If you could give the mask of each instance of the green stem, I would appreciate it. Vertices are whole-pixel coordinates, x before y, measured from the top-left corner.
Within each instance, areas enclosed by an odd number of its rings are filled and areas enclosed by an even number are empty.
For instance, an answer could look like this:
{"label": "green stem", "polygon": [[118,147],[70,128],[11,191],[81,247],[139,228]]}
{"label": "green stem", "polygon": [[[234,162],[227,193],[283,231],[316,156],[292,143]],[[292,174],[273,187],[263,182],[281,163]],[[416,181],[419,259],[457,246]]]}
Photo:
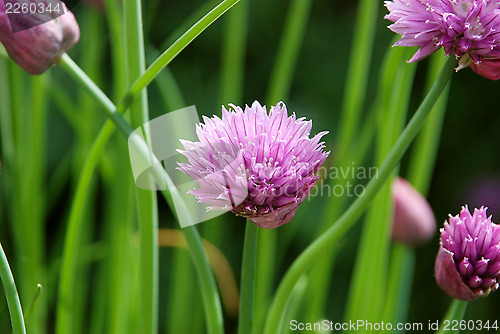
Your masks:
{"label": "green stem", "polygon": [[20,301],[14,280],[8,261],[2,246],[0,245],[0,276],[4,290],[7,301],[10,314],[11,322],[12,326],[13,334],[17,334],[26,333],[24,319],[21,305]]}
{"label": "green stem", "polygon": [[[290,3],[286,16],[286,21],[282,33],[267,92],[266,103],[273,105],[280,101],[284,101],[288,100],[297,62],[301,49],[309,18],[310,11],[313,1],[309,0],[295,0]],[[259,233],[256,280],[255,309],[256,313],[254,326],[254,330],[260,333],[262,330],[274,287],[276,278],[277,250],[277,230],[262,229]],[[286,235],[292,235],[294,232],[292,230]]]}
{"label": "green stem", "polygon": [[[436,103],[414,144],[411,158],[408,167],[407,178],[415,188],[423,195],[427,195],[431,180],[439,145],[443,120],[445,115],[449,89],[446,89]],[[440,67],[444,65],[443,53],[440,52],[433,55],[430,59],[430,64],[427,76],[425,89],[428,90],[436,78]]]}
{"label": "green stem", "polygon": [[40,296],[42,292],[42,286],[41,284],[37,284],[35,292],[31,300],[27,310],[26,313],[26,318],[29,318],[33,311],[35,306],[36,302]]}
{"label": "green stem", "polygon": [[[464,318],[465,311],[469,303],[465,301],[461,301],[457,299],[453,299],[450,305],[448,310],[440,324],[439,329],[435,334],[445,334],[443,333],[452,334],[456,334],[460,333],[460,325],[457,330],[452,330],[454,329],[448,330],[453,327],[451,322],[455,320],[459,322]],[[445,330],[445,321],[449,325],[447,330]]]}
{"label": "green stem", "polygon": [[306,28],[309,16],[310,9],[313,1],[309,0],[294,0],[291,5],[288,14],[275,63],[272,73],[268,90],[268,95],[266,101],[272,105],[287,98],[289,94],[291,85],[293,81],[293,76]]}
{"label": "green stem", "polygon": [[59,64],[74,80],[87,90],[89,94],[97,100],[104,108],[108,116],[116,124],[118,129],[127,137],[130,132],[131,128],[124,123],[116,114],[123,114],[128,108],[143,89],[149,85],[156,77],[162,69],[166,66],[185,48],[199,35],[235,4],[240,0],[225,0],[213,9],[191,27],[181,36],[165,51],[158,57],[155,61],[135,82],[117,105],[115,106],[107,96],[102,91],[72,60],[66,53],[62,56]]}
{"label": "green stem", "polygon": [[81,247],[79,236],[84,228],[83,219],[86,201],[89,190],[92,177],[96,164],[101,157],[101,153],[107,140],[113,131],[113,126],[110,124],[103,128],[92,145],[86,158],[79,177],[71,207],[69,217],[64,243],[64,248],[60,273],[60,277],[57,306],[56,329],[56,333],[63,334],[72,332],[73,325],[72,316],[72,303],[76,288],[74,284],[76,279],[78,263],[74,261]]}
{"label": "green stem", "polygon": [[[375,129],[376,121],[370,122],[365,121],[362,128],[359,123],[365,98],[372,58],[379,4],[377,1],[364,0],[358,2],[354,35],[352,40],[357,42],[352,44],[347,72],[347,78],[344,91],[340,116],[340,123],[336,137],[337,146],[334,160],[338,168],[350,168],[351,162],[362,163],[361,158],[356,161],[356,157],[364,157],[362,153],[362,145],[358,144],[360,134],[368,134]],[[333,252],[329,250],[315,266],[310,277],[311,282],[307,296],[310,301],[311,306],[308,310],[308,320],[314,321],[321,316],[326,304],[327,296],[323,291],[329,284],[332,274]],[[320,215],[320,223],[316,232],[318,236],[325,231],[340,215],[346,208],[349,198],[333,196],[326,200],[326,204]],[[326,184],[331,187],[337,186],[344,187],[353,180],[349,176],[339,179],[329,179]]]}
{"label": "green stem", "polygon": [[[139,227],[139,333],[154,334],[158,333],[158,307],[159,285],[159,260],[158,237],[158,209],[156,192],[136,188],[136,195],[138,211]],[[145,73],[145,57],[141,0],[124,0],[124,25],[127,62],[126,71],[129,85]],[[138,91],[138,98],[130,105],[131,119],[131,124],[134,128],[141,127],[149,121],[149,110],[146,90]]]}
{"label": "green stem", "polygon": [[[393,207],[390,183],[388,181],[379,191],[366,216],[361,235],[361,240],[355,263],[346,310],[345,319],[365,319],[370,322],[380,319],[386,300],[388,261],[390,249]],[[397,139],[404,125],[407,113],[416,65],[406,63],[409,48],[390,48],[385,59],[381,74],[378,108],[377,137],[375,151],[375,161],[377,165],[382,163]],[[371,278],[367,283],[366,280],[368,274]],[[398,171],[394,170],[393,177]]]}
{"label": "green stem", "polygon": [[[28,129],[26,134],[28,155],[32,161],[23,173],[22,181],[23,195],[22,203],[28,203],[32,202],[31,207],[25,214],[25,222],[31,233],[24,236],[24,243],[31,243],[32,251],[30,258],[30,266],[33,271],[33,276],[28,282],[28,286],[31,288],[40,282],[45,283],[47,278],[45,272],[45,217],[46,211],[45,192],[46,158],[46,145],[45,140],[46,136],[47,110],[47,97],[46,90],[43,84],[45,77],[31,77],[31,98],[30,115],[28,123]],[[48,307],[46,296],[42,295],[36,308],[27,324],[27,330],[33,334],[38,334],[45,333],[47,312]],[[33,197],[40,199],[32,203]]]}
{"label": "green stem", "polygon": [[[423,196],[427,195],[431,180],[437,152],[442,123],[446,109],[447,99],[449,89],[449,85],[438,99],[414,142],[411,155],[408,166],[407,179]],[[392,287],[388,292],[385,304],[383,321],[395,323],[399,322],[404,323],[407,319],[413,279],[414,267],[416,254],[413,248],[398,243],[393,246],[388,286]],[[436,79],[440,69],[446,61],[441,52],[431,55],[426,82],[425,91],[429,90]],[[393,83],[392,76],[389,80]]]}
{"label": "green stem", "polygon": [[222,51],[222,60],[221,64],[222,68],[220,94],[220,101],[224,104],[231,102],[237,104],[241,104],[242,102],[245,62],[249,7],[250,1],[242,1],[231,10],[226,17],[227,23],[225,31],[224,41]]}
{"label": "green stem", "polygon": [[245,233],[244,247],[243,251],[242,264],[240,294],[239,320],[238,327],[238,334],[249,334],[253,333],[253,322],[255,293],[255,277],[256,257],[257,241],[259,229],[251,220],[247,219]]}
{"label": "green stem", "polygon": [[[190,253],[197,271],[205,310],[208,330],[209,334],[223,333],[223,319],[219,296],[214,276],[208,261],[197,229],[193,225],[182,229],[188,242]],[[117,117],[110,117],[112,122],[107,122],[90,149],[88,157],[84,164],[78,184],[74,202],[81,203],[81,196],[84,196],[90,183],[90,177],[106,142],[113,130],[113,123],[116,127],[121,123],[127,124],[120,114],[116,113]],[[76,271],[69,260],[72,256],[65,253],[77,252],[79,247],[74,241],[75,235],[81,227],[80,220],[76,219],[70,219],[65,245],[61,277],[68,284],[60,284],[60,297],[62,301],[57,303],[59,308],[58,313],[66,312],[65,296],[71,287],[70,282]],[[76,81],[91,93],[102,106],[104,106],[108,115],[118,110],[90,79],[86,78],[77,78],[78,74],[86,77],[84,72],[71,66],[63,66],[71,76],[75,77]],[[175,209],[172,199],[174,197],[178,199],[178,204],[182,204],[182,198],[175,188],[171,188],[171,194],[167,191],[161,192],[174,213]],[[165,180],[169,186],[174,185],[163,168],[153,168],[152,172],[157,180]],[[143,141],[136,144],[136,148],[140,149],[143,157],[149,161],[151,157],[146,145]],[[122,128],[122,133],[127,139],[132,129],[127,125]],[[182,214],[186,216],[186,219],[191,220],[188,211],[182,209]],[[63,61],[67,61],[70,57],[64,56]],[[121,106],[125,106],[127,102],[122,102]]]}
{"label": "green stem", "polygon": [[[183,232],[187,240],[190,252],[198,275],[198,279],[200,286],[208,330],[206,331],[210,334],[220,334],[224,333],[223,320],[220,298],[213,273],[207,258],[202,242],[202,240],[195,226],[191,225],[182,229]],[[163,192],[165,197],[165,192]]]}
{"label": "green stem", "polygon": [[208,13],[181,36],[149,66],[146,70],[132,85],[122,100],[123,103],[129,103],[135,99],[143,89],[149,85],[156,77],[160,71],[172,61],[185,47],[229,9],[240,0],[224,0],[217,6]]}
{"label": "green stem", "polygon": [[379,170],[379,177],[370,180],[363,196],[359,197],[331,227],[304,250],[292,264],[282,280],[279,286],[269,313],[264,333],[273,334],[279,332],[282,319],[282,312],[285,308],[292,289],[300,278],[310,267],[331,245],[336,243],[353,225],[366,209],[380,189],[385,183],[394,168],[398,163],[417,134],[436,101],[448,83],[454,70],[455,60],[450,56],[441,73],[430,91],[404,130]]}
{"label": "green stem", "polygon": [[405,245],[398,243],[393,245],[390,262],[390,268],[387,286],[388,286],[383,313],[383,320],[392,323],[405,322],[407,318],[407,314],[411,298],[411,289],[413,281],[415,261],[415,250]]}
{"label": "green stem", "polygon": [[131,127],[121,116],[119,111],[123,111],[129,107],[132,101],[120,104],[120,109],[113,104],[113,103],[104,93],[70,57],[68,54],[63,54],[60,60],[59,65],[80,85],[85,88],[90,95],[100,103],[107,115],[113,122],[122,134],[127,137],[132,131]]}
{"label": "green stem", "polygon": [[336,154],[338,161],[343,161],[344,156],[349,153],[350,147],[358,133],[357,131],[362,109],[362,101],[364,101],[369,74],[373,44],[375,34],[380,2],[371,0],[361,0],[358,5],[358,12],[355,25],[356,29],[352,40],[355,41],[352,46],[345,90],[341,115],[341,123],[339,127],[338,141],[342,146],[338,149]]}
{"label": "green stem", "polygon": [[109,36],[112,61],[113,83],[113,95],[114,99],[122,96],[126,92],[127,86],[126,77],[125,40],[123,29],[121,3],[120,1],[112,0],[104,0],[106,19],[110,34]]}

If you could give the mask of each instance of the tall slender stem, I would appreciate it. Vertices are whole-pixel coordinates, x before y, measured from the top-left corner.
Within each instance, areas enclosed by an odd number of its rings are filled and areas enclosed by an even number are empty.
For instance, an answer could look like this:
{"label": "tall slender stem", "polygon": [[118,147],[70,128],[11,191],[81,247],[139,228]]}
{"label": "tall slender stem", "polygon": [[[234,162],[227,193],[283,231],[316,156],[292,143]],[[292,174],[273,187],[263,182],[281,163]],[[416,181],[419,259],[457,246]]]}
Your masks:
{"label": "tall slender stem", "polygon": [[276,59],[272,72],[270,82],[268,89],[266,102],[272,105],[288,97],[293,79],[294,72],[300,52],[308,21],[310,11],[313,1],[309,0],[294,0],[291,3],[287,17]]}
{"label": "tall slender stem", "polygon": [[[89,185],[91,176],[103,147],[113,130],[113,124],[120,129],[123,136],[127,139],[133,131],[117,110],[119,110],[93,82],[86,75],[68,56],[64,56],[62,60],[64,64],[63,68],[84,88],[102,105],[113,123],[108,122],[95,140],[83,167],[77,188],[76,198],[84,196]],[[188,226],[182,230],[188,242],[189,250],[197,272],[206,316],[208,333],[213,334],[219,334],[224,333],[222,312],[219,295],[215,280],[202,245],[201,238],[195,226]],[[66,238],[64,258],[72,258],[65,253],[76,252],[79,247],[71,240],[80,227],[79,219],[70,221]],[[174,213],[175,209],[172,198],[177,196],[179,204],[183,201],[175,187],[161,193]],[[70,277],[75,274],[75,270],[71,263],[63,260],[63,267],[61,277]],[[164,169],[160,168],[152,171],[158,180],[165,179],[169,186],[173,184]],[[143,139],[136,147],[142,152],[142,157],[148,161],[152,158]],[[184,209],[185,218],[190,219],[190,213]],[[60,307],[62,313],[64,303],[60,302]],[[81,204],[82,200],[76,200],[72,201]],[[69,287],[59,289],[67,291]],[[122,102],[122,106],[128,102]],[[72,281],[66,279],[67,283]]]}
{"label": "tall slender stem", "polygon": [[188,226],[182,229],[187,240],[189,248],[198,276],[205,314],[207,326],[207,333],[212,334],[220,334],[224,333],[224,326],[219,292],[217,288],[214,276],[203,247],[202,240],[196,227],[194,226]]}
{"label": "tall slender stem", "polygon": [[0,245],[0,276],[4,290],[8,305],[11,319],[13,334],[25,334],[26,332],[23,314],[21,305],[17,290],[11,270],[6,256],[2,246]]}
{"label": "tall slender stem", "polygon": [[366,209],[379,190],[385,183],[393,170],[402,157],[422,126],[437,99],[448,83],[454,70],[455,62],[454,58],[450,56],[441,73],[430,91],[398,139],[379,170],[379,177],[373,179],[368,183],[364,195],[358,198],[345,212],[334,225],[333,225],[305,249],[291,265],[281,282],[268,315],[264,334],[271,334],[278,333],[281,328],[283,310],[285,310],[289,295],[300,278],[311,266],[331,245],[336,243],[353,225]]}
{"label": "tall slender stem", "polygon": [[185,47],[215,21],[235,4],[240,0],[224,0],[189,29],[152,63],[147,69],[132,85],[122,100],[125,103],[135,99],[141,91],[151,83],[162,69],[169,64],[171,60],[177,56]]}
{"label": "tall slender stem", "polygon": [[[285,101],[289,99],[290,92],[297,64],[302,48],[309,20],[313,0],[292,0],[289,4],[283,29],[267,90],[266,104],[271,105],[275,104],[280,101]],[[262,331],[274,288],[276,279],[277,249],[277,230],[266,230],[262,229],[259,233],[256,277],[255,308],[256,315],[255,316],[254,330],[259,333]],[[292,235],[294,231],[289,231],[288,236]]]}
{"label": "tall slender stem", "polygon": [[[139,332],[145,334],[158,334],[159,257],[158,240],[158,212],[156,192],[136,188],[136,193],[139,221],[139,319]],[[127,75],[128,83],[131,84],[145,73],[145,55],[142,16],[142,5],[141,0],[124,0],[124,25],[127,62]],[[131,118],[131,124],[134,128],[141,127],[149,121],[148,103],[146,90],[141,90],[136,100],[130,106]]]}
{"label": "tall slender stem", "polygon": [[[454,298],[450,304],[450,305],[448,310],[443,319],[440,323],[439,329],[435,334],[443,334],[445,333],[456,334],[460,333],[460,325],[456,330],[451,321],[455,320],[459,322],[464,319],[465,312],[469,302],[459,300]],[[446,321],[449,323],[449,328],[445,330]]]}
{"label": "tall slender stem", "polygon": [[258,232],[258,228],[251,220],[247,220],[246,224],[244,245],[242,261],[242,265],[240,293],[239,324],[238,322],[238,334],[249,334],[253,333],[253,322],[255,293],[255,277],[256,255]]}
{"label": "tall slender stem", "polygon": [[347,155],[356,135],[363,105],[362,106],[366,92],[372,57],[372,51],[375,38],[376,25],[378,16],[378,9],[381,2],[369,0],[361,0],[358,4],[358,12],[355,25],[356,29],[352,40],[356,42],[352,46],[351,54],[347,76],[347,81],[345,86],[342,110],[341,123],[339,127],[338,142],[342,145],[336,153],[338,161],[342,161],[346,154]]}
{"label": "tall slender stem", "polygon": [[[146,87],[150,84],[163,68],[167,65],[188,45],[202,32],[206,29],[239,0],[225,0],[214,8],[177,39],[145,72],[141,73],[129,90],[116,106],[88,76],[66,54],[61,58],[60,65],[68,74],[98,102],[107,114],[109,120],[101,130],[99,135],[94,141],[84,165],[78,182],[77,193],[73,202],[84,195],[89,186],[91,176],[95,167],[100,153],[103,149],[104,145],[113,132],[114,126],[118,128],[122,135],[127,139],[133,129],[121,116],[131,105]],[[201,242],[201,238],[195,226],[190,226],[183,229],[185,235],[189,245],[189,250],[197,271],[206,317],[208,333],[213,334],[224,333],[222,312],[218,290],[209,264]],[[80,227],[80,220],[76,219],[69,223],[65,244],[64,258],[71,258],[65,254],[78,251],[78,245],[74,242],[68,241]],[[59,299],[64,298],[70,288],[71,277],[75,274],[75,269],[69,261],[63,261],[63,267],[61,271],[61,277],[69,284],[61,285]],[[163,194],[170,207],[174,210],[172,197],[177,195],[164,190]],[[140,21],[140,16],[132,14],[138,10],[135,3],[127,3],[131,5],[128,12]],[[60,314],[65,312],[65,302],[61,302],[58,311],[58,323]],[[129,29],[137,29],[137,25],[135,25]],[[152,318],[149,324],[156,323]],[[126,22],[125,29],[129,26]],[[155,240],[154,235],[151,240]],[[153,227],[150,232],[154,231]]]}

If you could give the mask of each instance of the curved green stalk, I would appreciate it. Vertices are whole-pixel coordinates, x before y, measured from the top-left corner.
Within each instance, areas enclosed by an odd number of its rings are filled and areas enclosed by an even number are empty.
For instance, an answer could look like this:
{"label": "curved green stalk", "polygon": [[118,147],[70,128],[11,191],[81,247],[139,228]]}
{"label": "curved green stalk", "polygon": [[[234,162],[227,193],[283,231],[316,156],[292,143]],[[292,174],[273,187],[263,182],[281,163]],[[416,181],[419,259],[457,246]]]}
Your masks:
{"label": "curved green stalk", "polygon": [[[191,225],[182,229],[188,243],[190,253],[196,269],[200,286],[205,314],[207,327],[207,332],[210,334],[220,334],[224,333],[223,319],[219,293],[217,288],[215,279],[204,249],[201,238],[195,226]],[[164,196],[167,196],[164,191]]]}
{"label": "curved green stalk", "polygon": [[0,276],[4,290],[7,301],[10,314],[11,322],[12,326],[13,334],[26,334],[24,319],[19,297],[11,270],[6,256],[2,246],[0,245]]}
{"label": "curved green stalk", "polygon": [[[364,319],[368,321],[375,321],[380,319],[387,298],[387,275],[389,260],[393,209],[391,185],[388,181],[379,191],[366,215],[362,230],[360,242],[349,289],[349,295],[345,315],[346,320]],[[377,137],[375,151],[375,163],[378,165],[382,163],[400,134],[405,122],[416,68],[416,64],[407,64],[405,60],[410,50],[406,48],[390,48],[385,59],[381,76],[378,108]],[[397,167],[392,174],[391,180],[397,173]],[[367,274],[371,279],[366,281]]]}
{"label": "curved green stalk", "polygon": [[101,131],[92,145],[86,158],[79,177],[71,207],[64,244],[64,249],[61,266],[56,318],[56,333],[64,334],[71,332],[72,325],[71,316],[72,310],[71,306],[76,287],[74,285],[77,273],[77,263],[73,260],[76,258],[81,246],[79,242],[79,236],[84,226],[82,217],[85,209],[86,199],[95,167],[101,156],[101,153],[109,137],[113,132],[114,128],[112,124],[107,124]]}
{"label": "curved green stalk", "polygon": [[149,85],[156,77],[161,70],[166,66],[192,41],[208,27],[235,4],[240,0],[224,0],[217,6],[208,13],[181,36],[149,66],[146,70],[132,85],[122,100],[122,103],[129,103],[135,99],[143,89]]}
{"label": "curved green stalk", "polygon": [[[136,188],[136,201],[138,210],[139,232],[139,326],[139,332],[145,334],[158,334],[159,267],[158,228],[158,209],[156,192],[142,189]],[[125,33],[126,69],[128,83],[131,84],[145,72],[145,57],[142,15],[142,0],[124,0],[124,16],[123,25]],[[146,90],[140,90],[138,96],[130,106],[131,124],[133,128],[141,127],[149,121],[149,112],[147,94]]]}
{"label": "curved green stalk", "polygon": [[103,107],[107,115],[112,121],[120,132],[126,137],[132,132],[131,126],[119,115],[130,106],[132,101],[128,101],[115,106],[113,103],[104,93],[87,75],[70,57],[68,54],[63,54],[60,60],[59,65],[80,85],[85,88],[90,95]]}
{"label": "curved green stalk", "polygon": [[[425,196],[427,195],[433,172],[437,154],[443,121],[445,114],[449,89],[446,89],[436,103],[421,131],[415,142],[410,162],[408,166],[407,178],[418,191]],[[430,89],[432,84],[436,78],[439,70],[445,62],[442,51],[431,56],[426,82],[426,90]]]}
{"label": "curved green stalk", "polygon": [[[435,334],[442,334],[447,333],[452,334],[456,334],[460,333],[460,326],[456,329],[450,329],[453,328],[452,320],[453,322],[455,320],[459,322],[464,318],[465,311],[469,303],[465,301],[461,301],[457,299],[453,299],[450,305],[448,310],[443,319],[440,323],[439,329]],[[447,329],[445,330],[446,321],[449,325]]]}
{"label": "curved green stalk", "polygon": [[240,291],[240,301],[238,327],[238,334],[249,334],[253,333],[253,322],[255,294],[255,277],[256,257],[257,241],[259,229],[251,220],[247,219],[246,224],[244,245],[242,261],[242,267]]}
{"label": "curved green stalk", "polygon": [[[356,16],[355,31],[352,40],[356,41],[351,47],[347,75],[340,113],[340,122],[336,136],[337,146],[335,150],[334,160],[338,168],[349,168],[352,162],[363,163],[354,159],[364,156],[359,152],[362,146],[358,145],[359,135],[367,132],[358,130],[362,129],[374,132],[375,122],[364,122],[363,127],[359,124],[362,114],[372,59],[374,41],[380,3],[376,1],[364,0],[358,3]],[[315,266],[310,277],[311,283],[307,296],[311,304],[307,317],[308,321],[316,321],[323,311],[327,296],[324,292],[325,287],[328,286],[332,274],[333,252],[329,250]],[[347,198],[333,196],[327,199],[319,219],[320,223],[316,233],[320,236],[340,215],[347,206]],[[336,180],[330,179],[327,183],[332,187],[336,185],[344,186],[352,181],[349,176]]]}
{"label": "curved green stalk", "polygon": [[[63,68],[103,106],[110,119],[126,138],[131,132],[131,128],[119,114],[124,113],[143,89],[148,86],[163,68],[169,63],[189,44],[203,31],[238,1],[234,0],[222,2],[188,30],[178,39],[140,76],[117,106],[105,95],[67,55],[63,56],[60,63]],[[208,333],[223,333],[223,324],[220,300],[211,269],[207,261],[198,231],[193,225],[183,229],[187,239],[191,255],[194,261],[199,278],[207,321]],[[93,159],[99,156],[105,143],[113,131],[113,124],[108,121],[91,148],[88,156]],[[87,160],[84,165],[77,189],[75,199],[88,188],[90,181],[89,175],[92,175],[96,162]],[[79,230],[79,221],[75,219],[71,221],[68,227],[67,239],[71,239],[71,235]],[[63,266],[61,277],[74,275],[71,264],[63,261]],[[65,249],[65,253],[78,251],[78,245],[70,240],[66,240],[65,246],[73,249],[69,250]],[[168,203],[173,208],[172,196],[167,192],[162,192]],[[70,287],[63,285],[59,289],[67,291]],[[59,312],[65,312],[61,303]],[[63,298],[63,292],[59,298]]]}
{"label": "curved green stalk", "polygon": [[62,67],[83,87],[104,107],[105,111],[121,132],[126,136],[130,127],[123,123],[115,113],[123,114],[129,107],[141,91],[149,85],[156,77],[161,70],[166,66],[185,48],[199,35],[235,4],[240,0],[233,0],[229,1],[225,0],[213,9],[191,27],[157,58],[136,81],[116,106],[112,102],[102,91],[72,60],[66,53],[61,58],[59,64]]}
{"label": "curved green stalk", "polygon": [[[435,164],[442,124],[446,108],[449,86],[448,86],[437,101],[414,142],[410,161],[408,165],[407,179],[423,196],[427,195],[432,176],[432,172]],[[384,321],[395,323],[399,322],[404,323],[407,319],[413,281],[414,266],[416,254],[414,248],[398,243],[393,246],[388,286],[393,288],[388,293],[384,308]],[[431,55],[430,63],[426,80],[426,90],[430,89],[445,61],[441,52]]]}
{"label": "curved green stalk", "polygon": [[285,310],[289,295],[295,285],[300,278],[311,266],[330,246],[338,241],[352,226],[367,208],[379,190],[385,183],[394,168],[400,160],[415,137],[439,96],[449,82],[454,69],[455,60],[450,56],[441,73],[430,91],[404,130],[379,170],[379,177],[370,180],[366,188],[365,194],[357,199],[346,211],[337,222],[305,249],[293,263],[280,283],[268,316],[264,334],[273,334],[280,331],[282,320],[282,311]]}
{"label": "curved green stalk", "polygon": [[73,60],[65,53],[61,58],[60,63],[61,67],[98,102],[113,122],[108,121],[100,131],[90,148],[82,167],[80,175],[78,179],[74,196],[72,202],[64,244],[64,249],[61,266],[56,319],[56,333],[64,334],[70,332],[73,325],[72,316],[72,309],[71,305],[75,291],[74,283],[77,275],[77,265],[74,260],[82,246],[79,241],[79,236],[84,227],[82,218],[85,208],[86,200],[89,190],[91,181],[95,168],[107,141],[114,131],[116,126],[126,138],[132,132],[132,128],[122,117],[113,103]]}
{"label": "curved green stalk", "polygon": [[[118,110],[97,86],[72,62],[68,56],[64,56],[62,60],[64,64],[63,68],[98,101],[110,116],[112,122],[108,121],[94,142],[82,169],[82,173],[79,180],[71,213],[75,218],[70,220],[66,238],[61,273],[60,298],[58,314],[63,314],[67,312],[65,298],[71,290],[72,277],[76,274],[75,269],[70,260],[72,255],[79,250],[79,246],[75,241],[76,235],[81,227],[78,212],[83,209],[82,202],[89,186],[90,180],[105,143],[114,130],[113,125],[121,127],[121,132],[126,139],[132,131],[128,124],[117,111]],[[220,303],[219,293],[198,232],[195,226],[188,226],[182,230],[186,237],[189,247],[199,278],[199,282],[203,299],[209,333],[214,334],[224,332],[223,327],[222,309]],[[172,197],[177,197],[182,204],[182,199],[176,189],[172,187],[172,192],[164,191],[162,192],[167,202],[175,213]],[[152,169],[156,179],[164,179],[170,187],[173,183],[163,168]],[[148,162],[150,157],[144,142],[138,144]],[[189,219],[189,212],[183,209],[182,213]]]}

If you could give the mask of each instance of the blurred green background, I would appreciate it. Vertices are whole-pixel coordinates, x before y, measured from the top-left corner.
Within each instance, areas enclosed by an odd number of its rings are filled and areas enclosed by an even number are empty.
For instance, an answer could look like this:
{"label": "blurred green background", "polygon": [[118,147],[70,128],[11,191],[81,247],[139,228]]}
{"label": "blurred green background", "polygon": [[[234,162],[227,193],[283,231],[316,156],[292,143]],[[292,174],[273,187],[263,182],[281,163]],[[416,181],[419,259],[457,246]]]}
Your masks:
{"label": "blurred green background", "polygon": [[[482,78],[466,68],[453,76],[438,154],[429,197],[439,227],[450,214],[457,215],[462,205],[469,203],[471,208],[481,205],[489,206],[494,221],[500,218],[500,143],[496,136],[500,127],[500,114],[497,106],[499,83]],[[47,209],[43,216],[44,249],[47,254],[48,283],[43,292],[48,300],[42,306],[48,308],[48,333],[53,331],[57,277],[68,213],[78,172],[92,139],[104,121],[103,114],[91,109],[98,107],[56,66],[48,73],[50,86],[46,89],[60,91],[49,95],[46,125],[46,144],[41,153],[46,161],[40,185],[42,192],[28,198],[35,204],[42,197]],[[242,95],[228,101],[222,96],[220,83],[223,64],[222,44],[227,15],[222,17],[203,33],[168,66],[184,99],[183,104],[175,107],[195,105],[200,115],[220,114],[220,105],[231,103],[239,105],[251,104],[255,99],[270,106],[279,101],[267,101],[269,83],[290,1],[251,0],[249,9]],[[352,46],[357,2],[315,0],[312,5],[295,72],[290,82],[290,95],[284,99],[289,111],[313,120],[313,134],[327,129],[331,133],[325,137],[330,156],[329,164],[335,166],[339,112],[345,90],[346,72]],[[112,144],[123,153],[127,142],[116,136],[106,150],[109,155],[99,164],[99,173],[94,177],[93,190],[87,205],[86,219],[88,224],[89,264],[79,278],[84,285],[81,309],[91,316],[82,322],[82,333],[99,332],[96,328],[107,328],[95,322],[106,320],[96,318],[95,301],[99,299],[98,280],[106,275],[99,271],[108,255],[105,241],[109,234],[103,226],[107,216],[108,192],[102,179],[108,174],[119,170],[128,176],[130,167],[126,159],[114,159]],[[113,67],[110,51],[110,35],[103,11],[81,1],[73,10],[81,28],[81,41],[70,53],[77,63],[112,97],[120,96],[111,79]],[[144,21],[147,45],[163,51],[186,28],[200,17],[199,8],[211,8],[217,2],[145,0],[144,5]],[[451,299],[437,287],[433,275],[434,260],[439,246],[437,233],[432,241],[418,248],[413,289],[408,321],[426,323],[442,318]],[[203,315],[196,278],[193,270],[191,279],[182,283],[192,287],[192,295],[185,296],[181,306],[172,304],[172,290],[175,255],[181,258],[186,267],[192,264],[186,251],[175,254],[172,248],[161,248],[160,261],[160,333],[172,333],[169,316],[174,308],[192,310],[191,322],[184,325],[185,333],[203,331]],[[278,233],[276,273],[279,278],[292,261],[315,237],[318,226],[317,212],[325,205],[325,198],[317,197],[302,204],[293,222],[280,228]],[[362,224],[357,224],[341,244],[334,268],[325,317],[333,321],[341,322]],[[217,245],[229,261],[238,283],[245,219],[226,213],[222,218],[204,223],[198,226],[204,238]],[[7,180],[12,173],[8,162],[4,164],[5,142],[1,146],[2,173],[0,177],[0,234],[17,281],[21,280],[16,264],[22,261],[14,247],[12,198],[18,190]],[[367,55],[371,61],[367,98],[364,102],[365,117],[378,95],[378,77],[383,57],[395,35],[386,28],[389,22],[383,19],[386,11],[381,0],[373,55]],[[470,304],[465,319],[497,321],[500,293]],[[148,88],[151,119],[172,110],[174,103],[169,106],[160,87],[153,85]],[[428,61],[423,59],[418,65],[409,111],[414,112],[424,95],[423,88]],[[61,103],[74,103],[75,122],[85,122],[83,133],[78,133],[70,121],[74,117],[60,110],[62,95],[70,100]],[[160,228],[178,228],[166,204],[160,199]],[[0,74],[0,80],[14,89],[24,88],[17,96],[24,96],[29,104],[31,78],[22,74],[22,86],[13,86]],[[0,305],[0,333],[10,333],[6,305],[3,301]],[[226,319],[227,333],[236,329],[236,317],[229,315]],[[27,154],[23,160],[28,170],[33,162]],[[27,107],[20,119],[32,117]],[[407,161],[403,159],[401,175],[408,169]],[[24,300],[30,300],[31,291],[23,291]],[[308,305],[301,304],[299,315],[307,311]],[[30,202],[24,202],[25,210],[31,210]],[[148,48],[152,60],[156,55]],[[370,166],[371,158],[362,165]]]}

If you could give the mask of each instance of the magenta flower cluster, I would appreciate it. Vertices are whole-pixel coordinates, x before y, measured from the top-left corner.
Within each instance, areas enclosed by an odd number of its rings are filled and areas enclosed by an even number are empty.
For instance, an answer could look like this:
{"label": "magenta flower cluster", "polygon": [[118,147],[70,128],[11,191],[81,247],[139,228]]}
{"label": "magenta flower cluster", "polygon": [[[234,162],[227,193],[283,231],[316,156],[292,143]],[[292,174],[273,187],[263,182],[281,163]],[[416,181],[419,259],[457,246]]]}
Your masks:
{"label": "magenta flower cluster", "polygon": [[457,70],[470,66],[475,72],[490,79],[496,80],[500,79],[500,0],[395,0],[384,2],[390,13],[385,18],[395,23],[388,27],[393,31],[401,35],[401,39],[397,41],[394,45],[405,46],[416,46],[420,48],[410,60],[410,62],[417,61],[435,52],[443,47],[447,55],[453,55],[459,59]]}
{"label": "magenta flower cluster", "polygon": [[209,204],[209,210],[228,210],[250,219],[257,225],[264,228],[275,228],[290,221],[294,216],[299,204],[305,199],[318,177],[317,171],[330,153],[323,151],[324,145],[320,140],[328,132],[321,132],[311,138],[309,137],[313,122],[297,117],[293,114],[289,117],[285,104],[281,102],[271,108],[268,114],[265,108],[256,101],[250,107],[246,105],[245,110],[231,104],[232,110],[222,109],[222,118],[215,116],[211,118],[203,117],[204,124],[199,124],[196,130],[200,142],[181,141],[186,150],[178,151],[188,158],[189,163],[179,163],[180,170],[198,182],[200,188],[190,191],[200,202]]}
{"label": "magenta flower cluster", "polygon": [[487,295],[499,287],[500,271],[500,226],[493,223],[486,213],[487,208],[475,209],[472,215],[467,207],[463,207],[459,215],[455,216],[450,215],[449,222],[445,222],[444,226],[441,230],[440,249],[436,261],[435,272],[438,285],[451,296],[458,299],[469,301]]}

